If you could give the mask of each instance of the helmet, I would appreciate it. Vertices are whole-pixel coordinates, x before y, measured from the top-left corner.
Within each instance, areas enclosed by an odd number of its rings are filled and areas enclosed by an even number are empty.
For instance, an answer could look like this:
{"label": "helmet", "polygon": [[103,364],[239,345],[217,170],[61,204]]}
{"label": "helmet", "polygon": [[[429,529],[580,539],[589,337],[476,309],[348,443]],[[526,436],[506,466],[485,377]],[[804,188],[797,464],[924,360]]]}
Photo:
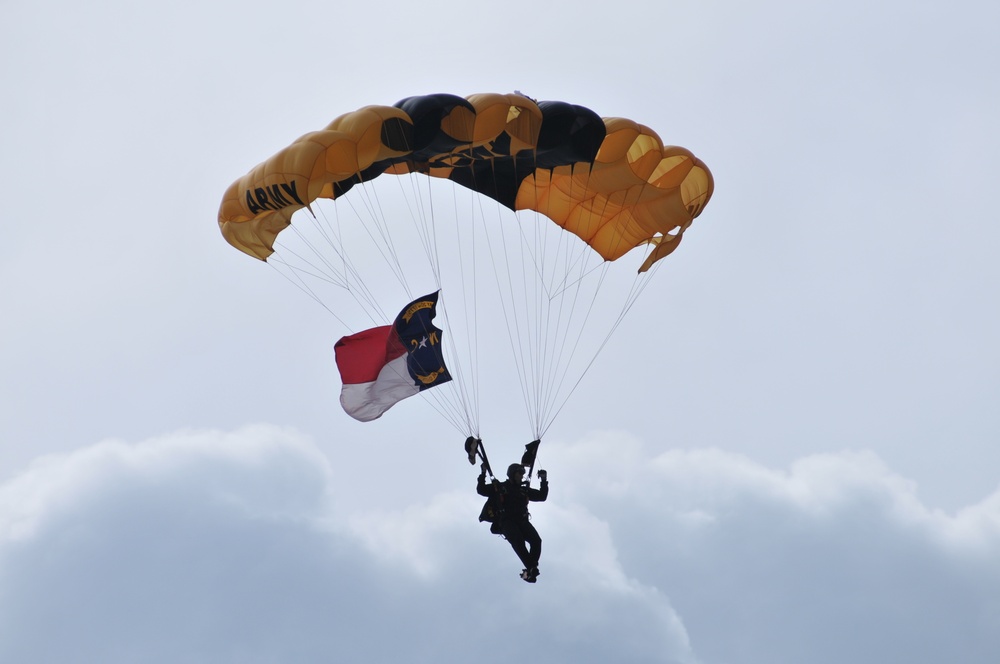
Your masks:
{"label": "helmet", "polygon": [[514,463],[508,466],[507,473],[507,478],[512,479],[515,475],[519,474],[523,476],[524,472],[524,468],[522,464]]}

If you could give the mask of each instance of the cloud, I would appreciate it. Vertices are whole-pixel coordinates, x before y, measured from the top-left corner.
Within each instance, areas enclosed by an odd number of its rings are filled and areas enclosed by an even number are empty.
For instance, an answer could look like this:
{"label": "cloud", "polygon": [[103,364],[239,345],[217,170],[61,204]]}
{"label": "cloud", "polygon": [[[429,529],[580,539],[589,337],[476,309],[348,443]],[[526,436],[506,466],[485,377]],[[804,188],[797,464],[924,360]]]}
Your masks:
{"label": "cloud", "polygon": [[646,459],[640,442],[624,434],[605,434],[547,451],[551,465],[594,482],[575,486],[569,501],[608,524],[624,570],[634,579],[664,592],[683,620],[695,651],[703,661],[835,662],[936,661],[993,662],[1000,656],[1000,577],[995,562],[1000,552],[1000,492],[951,515],[923,505],[914,483],[894,473],[873,453],[860,452],[814,455],[800,459],[787,470],[770,469],[741,456],[710,449],[674,450]]}
{"label": "cloud", "polygon": [[542,583],[531,587],[516,578],[520,567],[505,542],[488,534],[476,520],[480,500],[470,491],[440,494],[413,492],[414,501],[396,511],[361,513],[341,509],[338,477],[315,446],[291,430],[253,426],[236,432],[184,432],[135,444],[109,440],[67,455],[42,457],[0,490],[0,661],[187,662],[362,661],[504,661],[528,648],[543,659],[581,659],[598,654],[605,661],[625,652],[635,662],[693,662],[681,625],[664,594],[628,579],[615,565],[607,527],[584,513],[567,512],[565,528],[581,545],[592,542],[594,553],[561,568],[554,563]]}
{"label": "cloud", "polygon": [[475,521],[481,501],[470,489],[443,490],[416,481],[407,504],[360,511],[344,494],[353,491],[314,444],[292,430],[263,426],[228,432],[182,432],[134,444],[110,440],[69,454],[41,458],[0,488],[0,661],[193,662],[354,661],[504,661],[523,654],[540,661],[725,663],[730,662],[995,662],[1000,647],[1000,575],[994,569],[1000,546],[1000,493],[951,515],[925,507],[914,486],[868,452],[807,456],[787,469],[770,469],[744,457],[709,449],[647,454],[641,442],[621,433],[603,433],[569,444],[549,443],[542,453],[553,483],[549,502],[532,510],[544,543],[541,579],[534,587],[517,580],[518,564],[508,546]]}

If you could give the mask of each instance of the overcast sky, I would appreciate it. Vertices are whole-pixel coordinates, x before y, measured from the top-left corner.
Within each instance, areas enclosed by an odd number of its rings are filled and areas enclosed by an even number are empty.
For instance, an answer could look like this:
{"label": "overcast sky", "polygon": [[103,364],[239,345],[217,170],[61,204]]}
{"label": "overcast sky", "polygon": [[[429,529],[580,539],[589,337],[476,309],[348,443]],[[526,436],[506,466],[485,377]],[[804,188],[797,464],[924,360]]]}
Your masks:
{"label": "overcast sky", "polygon": [[[1000,149],[998,6],[985,2],[617,2],[597,10],[575,1],[482,7],[474,3],[186,2],[2,2],[0,45],[3,256],[0,260],[0,662],[287,662],[508,661],[512,654],[547,661],[685,663],[994,663],[1000,660],[1000,324],[995,193]],[[228,184],[294,139],[353,109],[433,92],[470,93],[516,91],[638,121],[705,160],[716,178],[715,196],[662,267],[545,437],[538,461],[550,474],[551,497],[532,511],[545,545],[538,584],[523,584],[513,552],[476,520],[481,503],[457,433],[420,397],[401,403],[376,422],[359,424],[342,412],[332,349],[343,325],[266,266],[229,247],[217,229],[217,209]],[[529,437],[519,397],[485,384],[482,433],[497,467],[515,459]]]}

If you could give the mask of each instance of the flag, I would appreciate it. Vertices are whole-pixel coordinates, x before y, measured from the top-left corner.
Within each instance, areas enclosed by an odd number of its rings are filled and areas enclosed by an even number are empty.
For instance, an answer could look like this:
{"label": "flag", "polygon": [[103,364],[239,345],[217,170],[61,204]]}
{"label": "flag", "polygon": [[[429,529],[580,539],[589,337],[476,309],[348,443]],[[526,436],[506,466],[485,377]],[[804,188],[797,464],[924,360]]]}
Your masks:
{"label": "flag", "polygon": [[449,381],[451,377],[444,365],[441,343],[442,333],[431,321],[435,317],[438,292],[416,299],[404,307],[391,325],[372,328],[340,339],[335,345],[336,360],[343,382],[341,404],[348,414],[362,422],[376,419],[397,402],[425,390]]}

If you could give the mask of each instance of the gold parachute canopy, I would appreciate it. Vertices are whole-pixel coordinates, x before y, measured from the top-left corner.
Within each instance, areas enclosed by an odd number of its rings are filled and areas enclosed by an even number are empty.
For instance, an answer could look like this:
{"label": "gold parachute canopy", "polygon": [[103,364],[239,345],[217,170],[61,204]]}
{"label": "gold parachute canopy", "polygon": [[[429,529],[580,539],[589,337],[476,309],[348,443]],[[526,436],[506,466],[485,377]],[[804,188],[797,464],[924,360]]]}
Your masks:
{"label": "gold parachute canopy", "polygon": [[306,134],[232,184],[224,195],[218,219],[224,238],[239,250],[264,261],[271,255],[276,236],[289,225],[292,215],[319,198],[337,199],[357,184],[384,174],[418,173],[450,180],[492,198],[514,210],[535,210],[581,239],[606,260],[613,261],[642,244],[655,245],[639,272],[674,251],[686,230],[712,197],[714,179],[706,165],[685,148],[664,146],[656,132],[625,118],[601,118],[587,108],[562,102],[537,102],[518,94],[479,94],[464,98],[444,93],[407,98],[392,106],[368,106],[337,118],[324,129]]}

